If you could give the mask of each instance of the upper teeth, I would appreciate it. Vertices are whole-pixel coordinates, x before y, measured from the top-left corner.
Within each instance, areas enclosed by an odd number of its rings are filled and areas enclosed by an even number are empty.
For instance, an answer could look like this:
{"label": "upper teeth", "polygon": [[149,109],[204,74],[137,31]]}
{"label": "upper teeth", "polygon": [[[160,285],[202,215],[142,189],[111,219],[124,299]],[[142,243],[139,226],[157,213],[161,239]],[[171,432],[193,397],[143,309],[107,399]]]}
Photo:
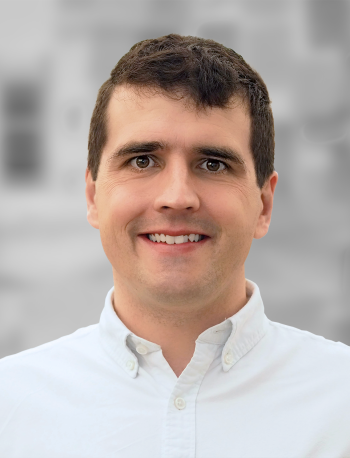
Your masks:
{"label": "upper teeth", "polygon": [[201,236],[198,234],[183,235],[177,236],[173,236],[162,234],[149,234],[149,238],[154,242],[164,242],[168,244],[177,244],[186,243],[190,240],[192,242],[197,242],[200,240]]}

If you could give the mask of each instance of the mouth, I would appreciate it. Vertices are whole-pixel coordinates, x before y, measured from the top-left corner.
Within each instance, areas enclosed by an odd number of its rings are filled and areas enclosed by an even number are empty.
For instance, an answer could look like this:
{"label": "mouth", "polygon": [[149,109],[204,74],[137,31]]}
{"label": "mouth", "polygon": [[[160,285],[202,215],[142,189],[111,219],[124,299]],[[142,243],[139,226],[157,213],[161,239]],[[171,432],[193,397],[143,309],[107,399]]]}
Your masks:
{"label": "mouth", "polygon": [[141,234],[147,236],[148,239],[156,243],[165,243],[170,245],[174,244],[193,243],[197,243],[202,240],[206,237],[208,237],[208,236],[200,234],[194,235],[196,234],[192,234],[184,236],[167,236],[155,234]]}
{"label": "mouth", "polygon": [[[174,237],[170,238],[170,243],[159,241],[159,242],[150,234],[140,234],[139,238],[147,244],[147,246],[157,252],[167,254],[181,254],[190,253],[197,250],[205,245],[210,239],[210,237],[205,235],[201,235],[198,237],[198,241],[194,241],[183,239],[184,240],[179,239],[173,241]],[[151,236],[153,239],[152,241]]]}

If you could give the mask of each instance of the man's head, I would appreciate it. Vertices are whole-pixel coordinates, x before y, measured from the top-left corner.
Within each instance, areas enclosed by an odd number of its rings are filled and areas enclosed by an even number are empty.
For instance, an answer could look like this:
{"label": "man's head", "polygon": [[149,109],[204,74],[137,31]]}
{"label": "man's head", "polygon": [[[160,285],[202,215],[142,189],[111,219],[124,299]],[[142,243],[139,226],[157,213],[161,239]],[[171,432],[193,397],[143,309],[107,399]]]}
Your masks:
{"label": "man's head", "polygon": [[88,149],[89,149],[88,164],[93,180],[97,178],[101,156],[107,139],[107,107],[115,88],[121,85],[131,85],[135,89],[141,88],[161,91],[173,97],[185,96],[196,109],[201,110],[209,107],[226,108],[234,98],[242,100],[246,106],[251,119],[250,146],[258,185],[261,189],[274,170],[274,122],[267,88],[260,75],[249,66],[238,53],[214,41],[190,36],[171,35],[142,41],[133,46],[120,60],[111,73],[110,77],[100,88],[91,121]]}
{"label": "man's head", "polygon": [[[99,229],[104,250],[113,267],[114,284],[119,298],[125,303],[132,301],[154,310],[172,308],[181,311],[181,316],[190,310],[200,312],[216,303],[225,311],[225,303],[245,295],[244,266],[253,238],[261,238],[267,233],[270,221],[277,175],[273,170],[273,122],[266,89],[260,78],[232,51],[212,41],[174,35],[137,44],[120,60],[111,77],[101,88],[91,124],[88,168],[86,172],[88,219],[92,226]],[[168,245],[148,240],[146,234],[161,233],[168,234],[173,231],[178,235],[200,234],[208,236],[203,242]],[[258,133],[252,134],[252,125]]]}

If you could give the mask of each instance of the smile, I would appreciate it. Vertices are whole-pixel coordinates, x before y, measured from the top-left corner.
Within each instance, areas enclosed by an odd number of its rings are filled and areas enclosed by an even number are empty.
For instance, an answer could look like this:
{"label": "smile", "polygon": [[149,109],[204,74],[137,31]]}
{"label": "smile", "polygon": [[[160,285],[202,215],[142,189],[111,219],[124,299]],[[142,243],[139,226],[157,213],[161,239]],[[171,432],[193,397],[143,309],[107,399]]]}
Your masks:
{"label": "smile", "polygon": [[177,236],[173,236],[162,234],[147,234],[148,239],[156,243],[165,243],[170,245],[175,244],[181,244],[189,242],[193,243],[194,242],[198,242],[204,239],[206,236],[198,234],[182,235]]}
{"label": "smile", "polygon": [[[205,236],[197,234],[192,243],[189,237],[193,234],[191,234],[188,236],[166,236],[163,234],[165,238],[164,242],[160,239],[161,235],[155,234],[156,235],[148,234],[140,234],[139,239],[146,245],[147,249],[151,249],[153,253],[157,253],[157,255],[173,256],[184,255],[197,252],[202,247],[212,240],[209,236]],[[171,238],[170,239],[168,243],[167,241],[167,237]],[[159,243],[157,240],[157,235],[159,239]],[[189,239],[186,242],[186,237]],[[195,239],[198,238],[198,241]],[[151,236],[153,239],[152,241]]]}

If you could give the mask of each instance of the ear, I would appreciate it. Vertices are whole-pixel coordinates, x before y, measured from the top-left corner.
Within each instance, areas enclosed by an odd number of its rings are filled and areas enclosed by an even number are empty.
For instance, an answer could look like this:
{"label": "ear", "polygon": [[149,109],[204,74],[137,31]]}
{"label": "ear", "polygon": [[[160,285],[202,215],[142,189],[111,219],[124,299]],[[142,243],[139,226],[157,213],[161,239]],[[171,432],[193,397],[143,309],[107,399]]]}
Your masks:
{"label": "ear", "polygon": [[87,167],[85,176],[86,188],[85,192],[87,204],[87,219],[91,226],[99,230],[98,213],[95,201],[96,195],[96,181],[93,181],[90,170]]}
{"label": "ear", "polygon": [[259,239],[263,237],[267,234],[269,227],[271,219],[273,204],[273,200],[275,188],[278,180],[278,174],[275,170],[269,178],[260,192],[261,194],[262,209],[258,220],[254,235],[254,239]]}

